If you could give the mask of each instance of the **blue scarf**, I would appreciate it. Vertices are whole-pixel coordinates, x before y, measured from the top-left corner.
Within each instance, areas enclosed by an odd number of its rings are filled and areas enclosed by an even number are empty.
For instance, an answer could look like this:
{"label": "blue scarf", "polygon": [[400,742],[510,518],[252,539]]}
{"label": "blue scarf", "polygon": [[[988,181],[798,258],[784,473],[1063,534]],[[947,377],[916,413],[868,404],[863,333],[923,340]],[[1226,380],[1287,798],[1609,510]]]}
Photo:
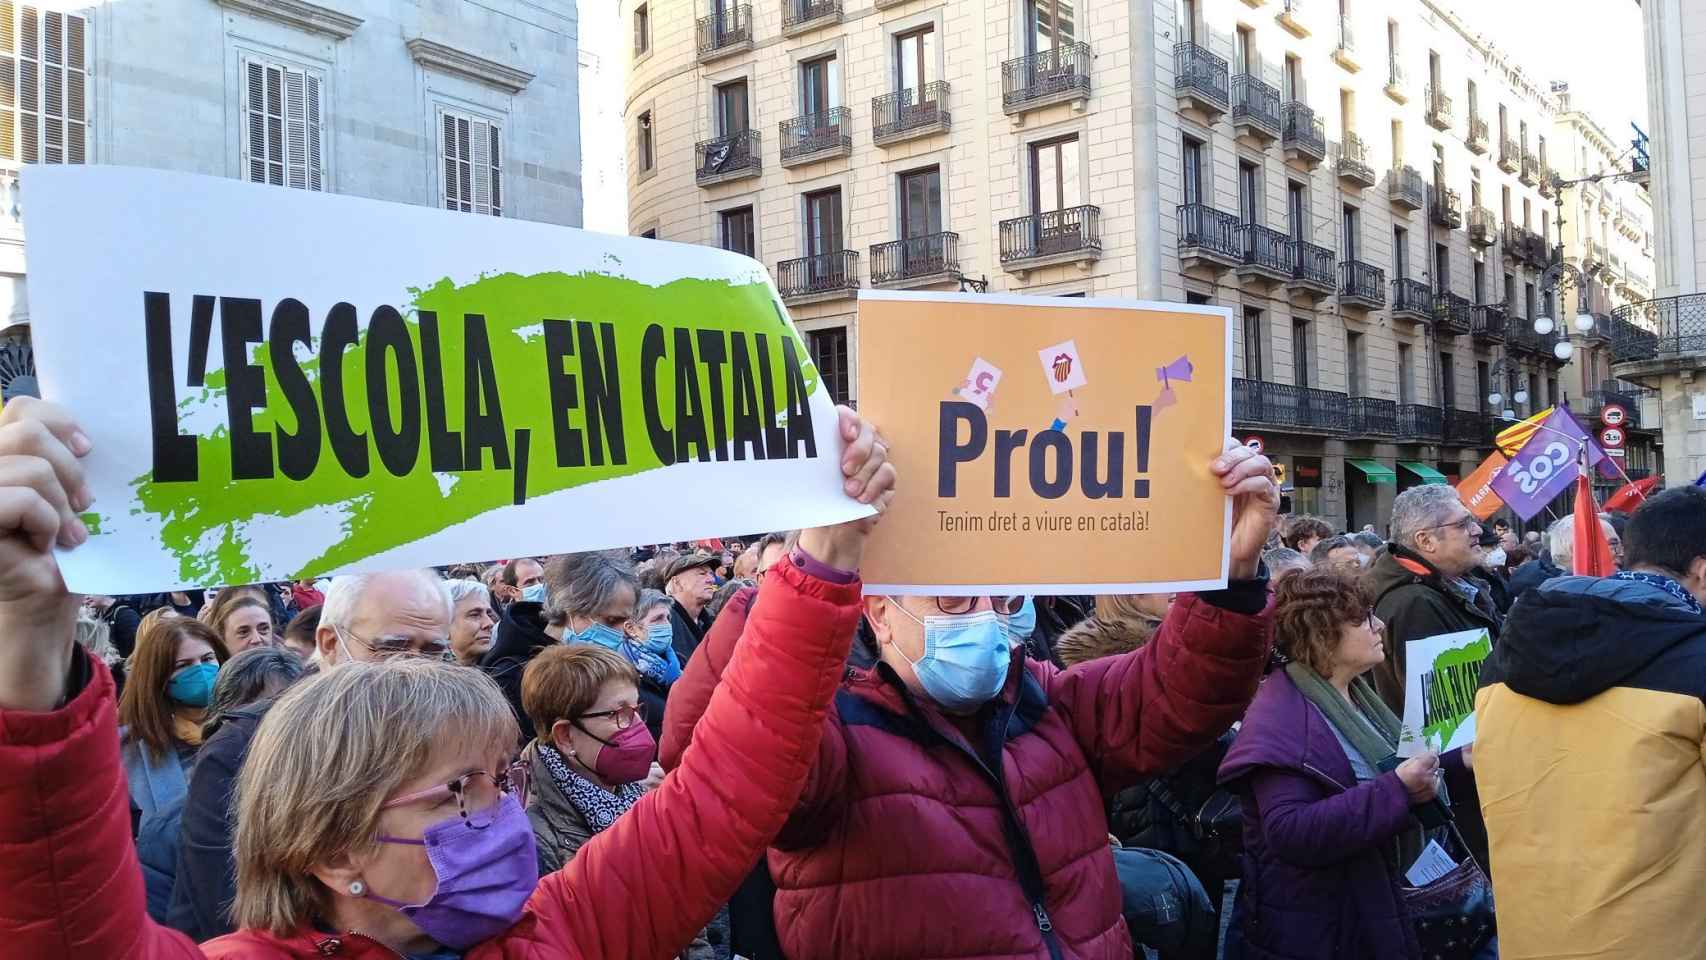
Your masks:
{"label": "blue scarf", "polygon": [[1642,583],[1659,589],[1673,596],[1697,616],[1706,616],[1706,611],[1695,597],[1677,581],[1667,576],[1652,573],[1635,571],[1623,571],[1613,575],[1612,579]]}

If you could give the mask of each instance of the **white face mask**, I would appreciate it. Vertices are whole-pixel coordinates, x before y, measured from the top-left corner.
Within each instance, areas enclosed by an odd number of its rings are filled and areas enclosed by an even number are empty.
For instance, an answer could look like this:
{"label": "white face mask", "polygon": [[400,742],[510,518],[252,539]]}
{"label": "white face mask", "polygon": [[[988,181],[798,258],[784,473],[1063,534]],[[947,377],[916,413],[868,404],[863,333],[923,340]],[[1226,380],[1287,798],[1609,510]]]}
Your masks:
{"label": "white face mask", "polygon": [[1482,565],[1490,568],[1497,567],[1504,565],[1507,559],[1507,555],[1505,550],[1502,546],[1489,550],[1484,554]]}

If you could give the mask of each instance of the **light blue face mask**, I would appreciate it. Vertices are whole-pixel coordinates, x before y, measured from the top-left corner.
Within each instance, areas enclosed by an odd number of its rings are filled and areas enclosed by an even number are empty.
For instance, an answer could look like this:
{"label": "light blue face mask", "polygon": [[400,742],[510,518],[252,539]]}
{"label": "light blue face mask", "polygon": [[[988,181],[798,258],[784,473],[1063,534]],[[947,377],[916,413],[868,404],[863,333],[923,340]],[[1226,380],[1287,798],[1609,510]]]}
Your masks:
{"label": "light blue face mask", "polygon": [[522,601],[543,603],[546,598],[546,587],[542,582],[528,586],[521,591],[521,597]]}
{"label": "light blue face mask", "polygon": [[1011,641],[1014,645],[1025,643],[1036,629],[1037,619],[1033,598],[1025,597],[1019,610],[1006,618],[1006,628]]}
{"label": "light blue face mask", "polygon": [[1010,666],[1012,648],[1005,629],[996,614],[989,610],[970,614],[929,616],[921,620],[894,600],[890,604],[924,626],[924,655],[915,661],[908,658],[926,694],[941,707],[954,713],[969,713],[992,699],[1004,686]]}
{"label": "light blue face mask", "polygon": [[624,633],[601,622],[595,622],[579,633],[565,632],[565,640],[569,642],[579,642],[593,644],[612,650],[620,651],[627,638]]}
{"label": "light blue face mask", "polygon": [[170,676],[166,692],[169,699],[182,705],[194,707],[206,707],[210,701],[212,692],[219,669],[219,663],[197,663],[182,668]]}
{"label": "light blue face mask", "polygon": [[661,656],[673,645],[673,628],[669,620],[649,625],[646,629],[645,648],[650,652]]}

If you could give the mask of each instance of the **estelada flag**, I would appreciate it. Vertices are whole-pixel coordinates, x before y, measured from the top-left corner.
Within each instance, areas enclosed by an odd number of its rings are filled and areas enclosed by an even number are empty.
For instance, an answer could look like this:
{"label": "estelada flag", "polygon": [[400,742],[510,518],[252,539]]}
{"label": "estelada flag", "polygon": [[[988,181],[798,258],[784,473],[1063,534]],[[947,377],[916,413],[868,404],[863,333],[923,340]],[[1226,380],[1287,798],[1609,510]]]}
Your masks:
{"label": "estelada flag", "polygon": [[1603,577],[1615,573],[1617,568],[1599,516],[1598,506],[1592,494],[1590,474],[1582,463],[1577,480],[1573,528],[1574,551],[1571,571],[1577,575]]}
{"label": "estelada flag", "polygon": [[1553,411],[1554,407],[1548,407],[1531,416],[1499,432],[1495,438],[1496,447],[1507,457],[1516,455]]}

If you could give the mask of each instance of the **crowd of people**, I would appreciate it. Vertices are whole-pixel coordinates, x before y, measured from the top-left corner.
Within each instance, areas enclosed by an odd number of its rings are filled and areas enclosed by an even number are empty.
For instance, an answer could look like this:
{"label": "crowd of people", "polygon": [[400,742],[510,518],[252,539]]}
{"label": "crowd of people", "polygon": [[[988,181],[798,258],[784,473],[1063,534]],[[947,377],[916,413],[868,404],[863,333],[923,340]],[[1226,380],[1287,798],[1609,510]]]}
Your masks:
{"label": "crowd of people", "polygon": [[[1386,535],[1283,514],[1268,460],[1234,443],[1209,466],[1233,507],[1226,589],[1169,596],[864,596],[857,570],[896,479],[881,437],[852,411],[840,412],[847,495],[877,508],[879,517],[829,528],[131,597],[68,596],[53,555],[81,543],[83,436],[66,410],[26,399],[0,409],[0,839],[0,930],[8,957],[471,959],[538,957],[838,960],[985,957],[1303,960],[1307,958],[1706,957],[1706,921],[1687,904],[1706,873],[1706,814],[1706,489],[1670,490],[1602,527],[1621,571],[1609,577],[1572,577],[1573,520],[1526,534],[1500,520],[1483,527],[1447,485],[1399,493]],[[1410,640],[1484,629],[1494,645],[1480,676],[1474,746],[1399,757]],[[1451,867],[1447,882],[1414,875],[1437,849]]]}

